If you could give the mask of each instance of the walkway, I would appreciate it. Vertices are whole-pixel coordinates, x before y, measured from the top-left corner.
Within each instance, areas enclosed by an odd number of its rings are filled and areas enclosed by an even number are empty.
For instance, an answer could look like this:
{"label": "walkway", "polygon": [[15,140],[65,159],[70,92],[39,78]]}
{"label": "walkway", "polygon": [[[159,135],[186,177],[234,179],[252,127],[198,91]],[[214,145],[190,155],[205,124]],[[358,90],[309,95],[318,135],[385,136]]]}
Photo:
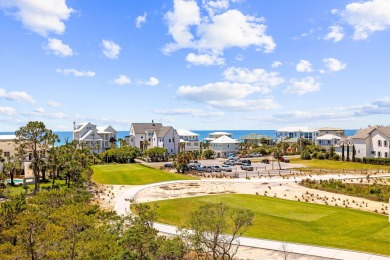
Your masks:
{"label": "walkway", "polygon": [[[249,247],[280,251],[285,251],[289,253],[294,253],[298,254],[337,259],[370,260],[389,260],[390,257],[382,256],[369,253],[365,253],[353,251],[331,248],[299,244],[276,241],[244,237],[240,237],[240,245]],[[135,197],[137,193],[147,188],[168,184],[180,183],[203,182],[250,182],[276,182],[285,183],[294,181],[296,180],[288,180],[279,178],[277,179],[247,180],[243,179],[227,180],[205,180],[183,181],[174,181],[155,183],[132,188],[123,193],[115,205],[114,209],[118,214],[123,215],[133,214],[130,211],[130,201]],[[176,234],[176,228],[178,227],[159,223],[155,223],[154,226],[158,231],[169,234]],[[333,177],[335,179],[349,179],[353,176]],[[324,179],[323,175],[320,179]],[[385,177],[389,177],[387,174]]]}

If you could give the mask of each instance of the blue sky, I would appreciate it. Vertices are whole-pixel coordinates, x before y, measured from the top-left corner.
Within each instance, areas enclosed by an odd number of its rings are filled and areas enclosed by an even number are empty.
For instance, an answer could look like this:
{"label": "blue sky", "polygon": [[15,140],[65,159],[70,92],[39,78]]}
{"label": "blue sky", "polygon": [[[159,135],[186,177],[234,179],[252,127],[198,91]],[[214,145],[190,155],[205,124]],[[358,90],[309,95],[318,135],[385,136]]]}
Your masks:
{"label": "blue sky", "polygon": [[313,128],[327,126],[355,129],[377,124],[388,125],[390,110],[389,72],[390,14],[390,0],[359,1],[355,0],[299,0],[294,2],[285,0],[185,0],[163,1],[148,0],[136,1],[114,0],[110,1],[64,0],[39,1],[33,0],[0,0],[0,131],[14,131],[32,119],[42,121],[52,130],[71,130],[73,122],[89,121],[98,125],[111,125],[118,130],[128,130],[132,122],[159,122],[179,128],[196,130],[205,129],[276,129],[286,126],[308,126]]}

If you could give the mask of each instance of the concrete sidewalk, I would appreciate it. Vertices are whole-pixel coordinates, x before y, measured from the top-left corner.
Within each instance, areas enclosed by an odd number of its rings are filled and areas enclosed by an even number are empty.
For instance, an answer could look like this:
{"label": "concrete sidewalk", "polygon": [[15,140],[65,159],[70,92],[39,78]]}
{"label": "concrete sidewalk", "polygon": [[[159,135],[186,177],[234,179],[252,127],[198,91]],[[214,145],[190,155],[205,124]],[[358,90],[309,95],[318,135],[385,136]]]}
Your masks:
{"label": "concrete sidewalk", "polygon": [[[336,259],[359,260],[389,260],[390,257],[382,256],[373,254],[339,249],[314,246],[276,241],[252,238],[242,237],[239,239],[240,245],[249,247],[280,251],[284,251],[291,253]],[[138,192],[147,188],[168,184],[179,183],[204,182],[291,182],[291,180],[282,179],[266,180],[267,179],[259,180],[254,180],[236,179],[234,180],[206,180],[184,181],[173,181],[157,183],[135,187],[124,192],[115,205],[114,210],[120,215],[125,215],[132,214],[130,211],[130,201],[135,197]],[[177,227],[159,223],[155,223],[154,226],[158,231],[169,234],[177,234]],[[346,176],[345,176],[342,178],[351,178]]]}

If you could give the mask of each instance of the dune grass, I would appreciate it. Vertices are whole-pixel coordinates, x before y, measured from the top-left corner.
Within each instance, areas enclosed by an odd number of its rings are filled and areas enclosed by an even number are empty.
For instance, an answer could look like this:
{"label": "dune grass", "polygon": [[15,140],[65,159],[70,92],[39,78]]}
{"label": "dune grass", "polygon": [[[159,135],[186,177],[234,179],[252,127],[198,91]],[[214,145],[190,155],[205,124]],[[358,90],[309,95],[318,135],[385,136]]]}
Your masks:
{"label": "dune grass", "polygon": [[205,203],[212,203],[223,202],[231,207],[251,209],[255,214],[255,221],[254,226],[249,229],[245,236],[307,244],[369,252],[386,255],[390,255],[390,224],[386,216],[355,210],[293,201],[261,196],[229,194],[231,195],[225,195],[207,196],[177,199],[154,202],[158,205],[159,222],[175,225],[182,225],[188,217],[188,213],[195,210]]}
{"label": "dune grass", "polygon": [[95,182],[100,184],[125,185],[141,185],[159,182],[178,180],[195,180],[195,178],[188,176],[182,174],[172,173],[149,167],[145,166],[141,164],[136,163],[134,164],[119,164],[97,165],[92,166],[93,172],[92,178]]}
{"label": "dune grass", "polygon": [[291,163],[301,164],[305,165],[308,170],[314,169],[333,170],[355,170],[353,169],[360,170],[375,170],[390,171],[390,166],[376,165],[359,163],[355,162],[338,161],[328,160],[321,160],[315,159],[307,160],[303,160],[299,158],[292,158]]}

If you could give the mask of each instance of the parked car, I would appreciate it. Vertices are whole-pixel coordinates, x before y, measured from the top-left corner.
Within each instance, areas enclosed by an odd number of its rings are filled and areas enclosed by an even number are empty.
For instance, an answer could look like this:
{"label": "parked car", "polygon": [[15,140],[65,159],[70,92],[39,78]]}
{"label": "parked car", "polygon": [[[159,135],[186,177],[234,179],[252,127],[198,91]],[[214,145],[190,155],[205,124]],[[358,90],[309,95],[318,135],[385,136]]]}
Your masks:
{"label": "parked car", "polygon": [[199,166],[192,168],[197,171],[203,171],[203,167],[202,166]]}
{"label": "parked car", "polygon": [[251,165],[251,160],[247,159],[245,159],[241,161],[243,163],[241,164],[246,164]]}
{"label": "parked car", "polygon": [[211,166],[203,166],[203,171],[208,172],[213,172],[213,167]]}
{"label": "parked car", "polygon": [[242,165],[243,162],[240,160],[236,160],[235,163],[237,165]]}
{"label": "parked car", "polygon": [[223,169],[219,166],[213,166],[213,171],[217,172],[221,172],[222,170]]}
{"label": "parked car", "polygon": [[190,160],[189,164],[188,162],[188,167],[190,168],[194,168],[202,165],[197,161],[195,160]]}
{"label": "parked car", "polygon": [[262,159],[262,161],[260,162],[267,164],[271,163],[270,162],[269,159]]}
{"label": "parked car", "polygon": [[165,163],[164,166],[166,168],[172,168],[173,164],[172,166],[172,163]]}
{"label": "parked car", "polygon": [[278,160],[281,162],[289,163],[291,161],[289,159],[285,157],[282,157]]}
{"label": "parked car", "polygon": [[258,153],[253,153],[248,156],[252,157],[262,157],[262,154]]}
{"label": "parked car", "polygon": [[222,165],[221,167],[222,171],[228,172],[232,172],[232,167],[231,167],[228,165]]}
{"label": "parked car", "polygon": [[245,163],[241,165],[241,169],[244,170],[249,171],[253,171],[253,166],[250,165],[246,163]]}

